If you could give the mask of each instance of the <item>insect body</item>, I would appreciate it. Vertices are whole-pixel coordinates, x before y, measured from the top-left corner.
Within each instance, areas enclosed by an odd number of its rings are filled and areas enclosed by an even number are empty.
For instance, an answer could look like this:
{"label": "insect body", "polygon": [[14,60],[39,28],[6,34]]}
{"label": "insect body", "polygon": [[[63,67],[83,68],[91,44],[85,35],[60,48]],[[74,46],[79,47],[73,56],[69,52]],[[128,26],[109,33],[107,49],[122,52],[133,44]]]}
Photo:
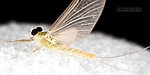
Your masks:
{"label": "insect body", "polygon": [[41,45],[43,45],[50,49],[51,50],[53,50],[65,53],[70,55],[81,56],[79,57],[90,58],[91,59],[96,58],[96,55],[85,52],[77,49],[71,48],[67,45],[64,45],[60,43],[53,38],[54,36],[53,35],[49,36],[46,36],[46,33],[48,32],[38,32],[35,36],[34,40],[40,40]]}
{"label": "insect body", "polygon": [[[68,45],[72,43],[73,42],[81,40],[87,37],[90,33],[94,27],[100,16],[104,7],[105,1],[106,0],[73,0],[67,8],[60,16],[50,27],[48,32],[44,32],[38,31],[42,28],[37,28],[32,31],[32,35],[35,35],[34,40],[40,40],[41,45],[44,45],[52,50],[62,50],[62,52],[73,55],[77,56],[81,56],[87,58],[96,58],[96,55],[92,54],[79,50],[72,48],[71,49]],[[37,49],[33,51],[35,52]],[[36,33],[33,32],[37,31]]]}

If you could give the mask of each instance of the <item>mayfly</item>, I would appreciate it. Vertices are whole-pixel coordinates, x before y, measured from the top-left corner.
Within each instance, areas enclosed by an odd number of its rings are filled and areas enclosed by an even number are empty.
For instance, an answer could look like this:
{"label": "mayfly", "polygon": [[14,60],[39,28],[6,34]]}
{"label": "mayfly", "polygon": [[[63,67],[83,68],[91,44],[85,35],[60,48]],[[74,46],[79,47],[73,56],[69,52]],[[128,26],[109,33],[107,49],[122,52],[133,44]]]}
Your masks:
{"label": "mayfly", "polygon": [[[40,40],[40,44],[41,44],[39,47],[32,51],[32,53],[36,52],[41,46],[45,46],[51,50],[57,51],[60,50],[65,53],[68,54],[72,55],[86,58],[90,59],[105,58],[113,58],[123,56],[130,54],[132,54],[138,52],[138,51],[122,55],[110,57],[97,57],[96,55],[86,52],[77,49],[71,48],[69,46],[70,44],[76,41],[78,41],[87,37],[90,33],[94,27],[100,16],[103,10],[106,0],[73,0],[67,8],[60,16],[50,27],[48,31],[49,32],[42,32],[42,28],[40,27],[35,28],[37,29],[33,29],[31,33],[34,36],[30,39],[25,39],[21,40],[11,41],[4,40],[4,41],[11,42],[24,42],[29,41]],[[143,50],[145,50],[150,47],[148,47]]]}

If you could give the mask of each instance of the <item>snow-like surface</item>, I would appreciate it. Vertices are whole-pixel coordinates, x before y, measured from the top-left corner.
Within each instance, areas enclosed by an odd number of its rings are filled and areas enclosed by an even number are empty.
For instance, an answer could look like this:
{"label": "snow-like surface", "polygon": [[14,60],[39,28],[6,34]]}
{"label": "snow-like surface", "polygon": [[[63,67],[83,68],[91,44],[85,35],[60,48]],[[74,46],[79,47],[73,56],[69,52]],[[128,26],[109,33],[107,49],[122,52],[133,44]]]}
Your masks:
{"label": "snow-like surface", "polygon": [[[18,55],[23,54],[26,52],[31,51],[38,47],[40,45],[38,41],[26,42],[19,43],[21,42],[11,43],[5,42],[0,40],[0,75],[150,75],[150,61],[149,56],[150,58],[150,54],[148,51],[144,51],[134,54],[117,58],[109,59],[103,59],[103,62],[110,64],[119,68],[124,69],[131,71],[131,72],[124,71],[104,64],[96,60],[93,60],[76,57],[74,56],[64,55],[60,53],[54,52],[43,46],[36,52],[30,55],[21,56],[21,57],[14,59],[10,59],[13,57]],[[112,56],[119,55],[135,51],[143,48],[133,43],[126,40],[113,37],[99,32],[96,32],[91,34],[88,38],[79,42],[77,42],[71,45],[71,47],[79,49],[87,52],[92,53],[98,56]],[[48,30],[48,25],[40,24],[17,23],[16,23],[12,22],[13,23],[3,24],[0,28],[0,37],[7,40],[26,39],[30,38],[31,37],[30,32],[34,27],[35,29],[38,25],[39,26],[43,27],[44,31]],[[137,72],[138,73],[133,73],[133,72]]]}

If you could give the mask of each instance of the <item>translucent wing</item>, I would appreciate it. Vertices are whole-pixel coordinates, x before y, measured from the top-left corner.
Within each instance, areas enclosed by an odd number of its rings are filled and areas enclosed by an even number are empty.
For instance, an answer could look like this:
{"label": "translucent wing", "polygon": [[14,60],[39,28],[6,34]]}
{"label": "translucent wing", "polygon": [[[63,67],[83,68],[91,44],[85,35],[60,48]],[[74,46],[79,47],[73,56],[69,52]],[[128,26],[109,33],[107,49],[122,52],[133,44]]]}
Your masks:
{"label": "translucent wing", "polygon": [[[56,35],[55,38],[56,40],[63,44],[70,44],[74,41],[76,41],[75,38],[76,40],[77,33],[77,29],[75,28],[71,28],[69,29],[68,29],[64,31],[59,33],[59,35]],[[73,34],[73,35],[72,36],[72,34]],[[70,38],[71,38],[71,39],[70,40]]]}
{"label": "translucent wing", "polygon": [[[57,38],[55,39],[60,41],[58,42],[63,42],[64,44],[68,44],[74,42],[72,41],[77,41],[82,39],[88,36],[92,30],[100,16],[104,7],[105,1],[106,0],[73,0],[69,6],[67,8],[54,23],[50,26],[49,30],[53,36],[54,35]],[[51,34],[48,31],[47,35]]]}

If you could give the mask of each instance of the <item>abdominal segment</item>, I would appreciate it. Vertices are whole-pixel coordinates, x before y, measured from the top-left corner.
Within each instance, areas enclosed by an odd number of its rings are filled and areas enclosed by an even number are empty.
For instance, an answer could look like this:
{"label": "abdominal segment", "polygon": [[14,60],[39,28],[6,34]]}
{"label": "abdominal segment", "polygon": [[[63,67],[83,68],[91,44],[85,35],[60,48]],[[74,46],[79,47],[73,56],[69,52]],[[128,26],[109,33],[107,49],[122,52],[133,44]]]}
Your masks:
{"label": "abdominal segment", "polygon": [[72,55],[85,58],[91,59],[95,59],[96,57],[96,55],[86,52],[73,48],[70,48],[70,47],[66,45],[61,45],[63,46],[60,46],[55,49],[56,51],[60,51],[66,54]]}

